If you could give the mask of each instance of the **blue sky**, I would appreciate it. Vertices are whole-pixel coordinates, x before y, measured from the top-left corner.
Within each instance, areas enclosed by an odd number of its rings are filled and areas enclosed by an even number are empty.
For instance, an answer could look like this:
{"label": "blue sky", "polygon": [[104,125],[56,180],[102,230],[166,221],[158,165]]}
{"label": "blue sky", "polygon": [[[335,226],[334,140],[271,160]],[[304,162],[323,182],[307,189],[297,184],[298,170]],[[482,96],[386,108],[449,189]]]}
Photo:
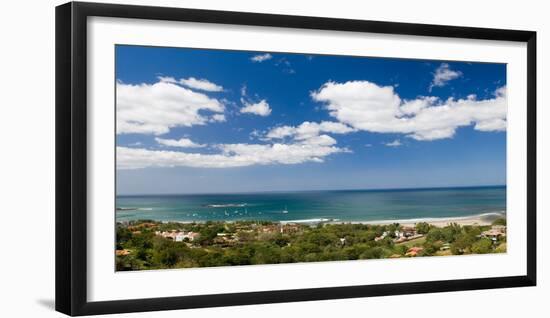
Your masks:
{"label": "blue sky", "polygon": [[128,46],[116,46],[117,109],[117,194],[192,193],[418,187],[493,185],[506,183],[506,65],[499,64],[277,53]]}

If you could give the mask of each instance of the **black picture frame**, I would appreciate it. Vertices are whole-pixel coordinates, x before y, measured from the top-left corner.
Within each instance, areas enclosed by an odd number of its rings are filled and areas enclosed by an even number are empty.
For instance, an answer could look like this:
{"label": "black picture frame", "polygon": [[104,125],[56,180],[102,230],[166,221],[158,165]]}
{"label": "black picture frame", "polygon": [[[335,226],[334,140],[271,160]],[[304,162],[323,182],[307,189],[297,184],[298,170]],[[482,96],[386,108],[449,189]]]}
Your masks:
{"label": "black picture frame", "polygon": [[[528,286],[536,286],[536,32],[511,30],[341,19],[189,9],[177,8],[72,2],[56,7],[56,222],[56,310],[69,315],[84,315],[210,307],[377,296]],[[326,30],[421,36],[525,42],[527,46],[527,202],[526,210],[527,226],[527,275],[519,276],[389,284],[237,293],[91,302],[87,301],[87,219],[86,215],[87,199],[87,54],[87,18],[92,16],[156,20],[162,20]]]}

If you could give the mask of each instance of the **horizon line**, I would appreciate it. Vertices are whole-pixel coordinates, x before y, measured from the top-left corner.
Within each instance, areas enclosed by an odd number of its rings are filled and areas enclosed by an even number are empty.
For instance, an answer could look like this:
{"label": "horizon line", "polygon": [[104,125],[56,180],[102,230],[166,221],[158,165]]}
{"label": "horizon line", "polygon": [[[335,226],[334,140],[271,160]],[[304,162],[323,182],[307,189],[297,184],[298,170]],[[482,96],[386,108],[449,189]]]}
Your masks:
{"label": "horizon line", "polygon": [[443,186],[421,187],[403,187],[381,188],[360,188],[338,189],[297,190],[276,190],[254,191],[244,192],[246,191],[232,192],[206,192],[184,193],[147,193],[125,194],[115,194],[115,197],[144,196],[173,196],[180,195],[184,196],[189,195],[220,195],[243,194],[281,193],[310,192],[321,192],[354,191],[396,191],[419,190],[427,190],[450,189],[483,188],[502,187],[506,187],[506,184],[494,184],[490,185],[482,185],[460,186]]}

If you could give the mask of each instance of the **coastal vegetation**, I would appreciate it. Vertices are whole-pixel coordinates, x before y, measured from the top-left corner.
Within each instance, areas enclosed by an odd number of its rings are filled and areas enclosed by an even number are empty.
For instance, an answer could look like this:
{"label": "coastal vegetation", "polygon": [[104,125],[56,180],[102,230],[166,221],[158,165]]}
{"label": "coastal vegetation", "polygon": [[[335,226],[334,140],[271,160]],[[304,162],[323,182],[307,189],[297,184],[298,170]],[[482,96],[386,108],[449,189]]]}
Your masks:
{"label": "coastal vegetation", "polygon": [[460,225],[454,222],[442,227],[423,222],[408,227],[398,224],[376,225],[368,224],[334,223],[305,224],[251,221],[188,223],[169,222],[165,223],[148,220],[118,222],[116,226],[116,271],[243,265],[331,261],[433,256],[498,253],[506,252],[506,224],[504,219],[497,219],[490,225]]}

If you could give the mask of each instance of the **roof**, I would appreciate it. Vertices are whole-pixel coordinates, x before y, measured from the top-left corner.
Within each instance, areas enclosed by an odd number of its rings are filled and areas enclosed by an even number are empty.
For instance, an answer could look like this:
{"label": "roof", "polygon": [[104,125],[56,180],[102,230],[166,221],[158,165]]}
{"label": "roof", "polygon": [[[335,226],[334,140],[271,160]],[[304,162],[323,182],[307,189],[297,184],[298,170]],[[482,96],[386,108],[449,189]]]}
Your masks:
{"label": "roof", "polygon": [[502,231],[494,229],[492,229],[482,232],[483,235],[491,236],[495,236],[502,235],[503,233]]}
{"label": "roof", "polygon": [[122,249],[124,250],[116,250],[116,253],[115,251],[116,256],[125,256],[130,254],[130,251],[126,249]]}
{"label": "roof", "polygon": [[408,251],[408,253],[412,252],[417,253],[423,250],[423,248],[421,247],[411,247]]}

